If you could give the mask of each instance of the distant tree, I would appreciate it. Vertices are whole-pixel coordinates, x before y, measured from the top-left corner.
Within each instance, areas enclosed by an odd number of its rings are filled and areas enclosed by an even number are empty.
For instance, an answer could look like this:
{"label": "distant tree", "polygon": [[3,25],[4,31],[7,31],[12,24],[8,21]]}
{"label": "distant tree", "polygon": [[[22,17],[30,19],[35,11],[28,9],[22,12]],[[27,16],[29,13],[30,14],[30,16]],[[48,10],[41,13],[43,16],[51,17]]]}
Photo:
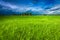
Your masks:
{"label": "distant tree", "polygon": [[32,15],[32,13],[30,12],[23,12],[25,13],[21,13],[21,15],[25,16]]}

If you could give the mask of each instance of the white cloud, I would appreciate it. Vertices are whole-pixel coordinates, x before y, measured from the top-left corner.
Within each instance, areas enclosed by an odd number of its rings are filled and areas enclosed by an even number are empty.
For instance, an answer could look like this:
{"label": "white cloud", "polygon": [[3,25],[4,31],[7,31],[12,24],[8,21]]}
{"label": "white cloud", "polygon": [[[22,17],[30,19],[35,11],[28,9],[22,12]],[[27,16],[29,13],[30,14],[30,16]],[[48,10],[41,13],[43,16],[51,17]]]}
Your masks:
{"label": "white cloud", "polygon": [[59,13],[60,15],[60,5],[57,5],[51,8],[46,10],[47,13],[50,14],[58,14]]}
{"label": "white cloud", "polygon": [[0,1],[0,5],[4,6],[2,8],[2,9],[6,9],[11,10],[15,12],[25,12],[29,10],[33,11],[34,13],[34,11],[47,14],[59,13],[60,11],[60,10],[56,10],[54,9],[60,8],[60,5],[57,5],[49,9],[45,10],[43,8],[37,7],[26,6],[22,6],[16,5],[6,2]]}
{"label": "white cloud", "polygon": [[49,10],[55,10],[58,9],[56,10],[60,9],[60,5],[57,5],[53,7]]}
{"label": "white cloud", "polygon": [[10,3],[5,2],[1,1],[3,2],[0,2],[0,5],[12,8],[13,9],[17,8],[17,6]]}

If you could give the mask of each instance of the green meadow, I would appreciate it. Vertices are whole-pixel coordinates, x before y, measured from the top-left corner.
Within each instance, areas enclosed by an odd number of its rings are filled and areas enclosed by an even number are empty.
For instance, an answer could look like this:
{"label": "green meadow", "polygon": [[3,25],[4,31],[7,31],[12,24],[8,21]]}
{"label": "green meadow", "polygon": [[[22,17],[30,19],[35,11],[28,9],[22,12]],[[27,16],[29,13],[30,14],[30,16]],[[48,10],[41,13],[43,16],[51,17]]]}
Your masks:
{"label": "green meadow", "polygon": [[0,40],[60,40],[60,16],[0,16]]}

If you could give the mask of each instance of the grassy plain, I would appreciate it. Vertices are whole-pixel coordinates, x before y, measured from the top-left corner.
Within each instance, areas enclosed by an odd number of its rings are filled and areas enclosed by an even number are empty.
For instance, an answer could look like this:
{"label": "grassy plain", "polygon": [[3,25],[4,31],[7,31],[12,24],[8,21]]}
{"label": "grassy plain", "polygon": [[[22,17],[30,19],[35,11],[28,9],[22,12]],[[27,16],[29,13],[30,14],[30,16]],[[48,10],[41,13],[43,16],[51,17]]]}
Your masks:
{"label": "grassy plain", "polygon": [[60,16],[0,16],[0,40],[60,40]]}

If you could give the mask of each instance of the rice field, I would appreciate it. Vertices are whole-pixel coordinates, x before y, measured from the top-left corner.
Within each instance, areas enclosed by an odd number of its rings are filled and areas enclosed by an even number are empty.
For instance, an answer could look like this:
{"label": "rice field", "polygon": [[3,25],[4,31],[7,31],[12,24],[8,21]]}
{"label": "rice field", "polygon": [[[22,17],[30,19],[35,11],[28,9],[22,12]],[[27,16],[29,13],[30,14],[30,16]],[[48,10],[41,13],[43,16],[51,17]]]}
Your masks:
{"label": "rice field", "polygon": [[0,16],[0,40],[60,40],[60,16]]}

